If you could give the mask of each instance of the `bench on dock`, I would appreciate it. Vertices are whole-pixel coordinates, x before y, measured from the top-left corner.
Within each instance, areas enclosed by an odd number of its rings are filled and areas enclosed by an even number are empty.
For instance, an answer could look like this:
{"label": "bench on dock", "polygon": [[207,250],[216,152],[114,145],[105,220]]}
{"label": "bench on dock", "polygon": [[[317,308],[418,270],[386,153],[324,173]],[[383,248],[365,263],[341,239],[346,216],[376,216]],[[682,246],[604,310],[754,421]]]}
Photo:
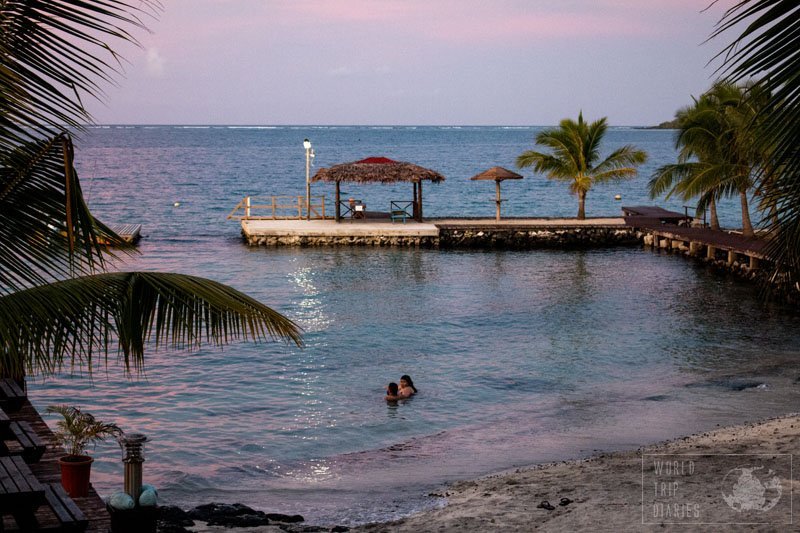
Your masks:
{"label": "bench on dock", "polygon": [[14,412],[19,410],[24,402],[27,398],[26,392],[23,389],[14,379],[8,378],[0,379],[0,407],[7,411]]}
{"label": "bench on dock", "polygon": [[406,220],[410,215],[404,210],[394,210],[390,212],[390,217],[393,223],[394,222],[401,219],[404,224]]}
{"label": "bench on dock", "polygon": [[87,528],[88,520],[72,499],[68,495],[61,485],[57,483],[45,485],[45,496],[46,502],[57,520],[57,525],[55,522],[51,525],[47,524],[39,524],[38,531],[69,532],[82,532]]}
{"label": "bench on dock", "polygon": [[45,502],[45,488],[33,474],[27,464],[19,457],[10,457],[0,457],[0,521],[6,515],[12,515],[20,531],[36,531],[35,511]]}
{"label": "bench on dock", "polygon": [[12,456],[21,456],[26,463],[30,464],[38,462],[46,450],[46,445],[44,442],[33,429],[29,423],[25,421],[14,421],[9,424],[1,442],[0,440],[0,454]]}
{"label": "bench on dock", "polygon": [[390,201],[390,215],[391,221],[402,220],[404,224],[407,218],[413,218],[412,213],[409,213],[409,209],[413,211],[414,203],[413,201]]}

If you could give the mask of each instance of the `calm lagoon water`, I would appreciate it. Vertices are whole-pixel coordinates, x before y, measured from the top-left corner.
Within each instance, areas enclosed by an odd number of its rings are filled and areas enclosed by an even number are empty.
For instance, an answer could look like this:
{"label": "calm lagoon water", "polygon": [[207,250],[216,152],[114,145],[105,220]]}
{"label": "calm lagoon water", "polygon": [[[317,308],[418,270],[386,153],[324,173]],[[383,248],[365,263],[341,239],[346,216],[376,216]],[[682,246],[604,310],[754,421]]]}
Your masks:
{"label": "calm lagoon water", "polygon": [[[269,128],[114,127],[94,130],[78,144],[79,169],[91,206],[103,220],[143,223],[145,236],[137,255],[118,268],[185,272],[212,278],[237,287],[291,317],[305,329],[306,347],[242,343],[185,354],[162,350],[148,355],[145,375],[128,379],[114,363],[89,378],[80,371],[33,382],[30,396],[40,409],[56,401],[84,406],[98,416],[149,436],[144,479],[160,488],[163,502],[185,506],[212,501],[242,502],[263,509],[304,514],[312,522],[352,523],[390,518],[438,503],[426,494],[445,482],[538,462],[587,455],[598,449],[621,449],[731,423],[797,410],[799,317],[784,309],[761,306],[753,288],[715,275],[683,259],[634,249],[586,251],[469,252],[399,249],[250,249],[241,242],[238,225],[223,218],[245,193],[301,194],[304,185],[302,139],[309,136],[318,151],[317,167],[379,154],[440,169],[449,180],[426,189],[428,216],[491,215],[490,191],[466,178],[497,163],[512,168],[514,156],[529,146],[537,128]],[[573,216],[576,203],[561,186],[528,176],[506,188],[517,193],[508,205],[510,215]],[[631,205],[646,203],[646,177],[589,194],[589,216],[618,215],[617,192]],[[610,133],[612,143],[632,142],[650,151],[652,169],[673,157],[670,132],[621,129]],[[97,446],[94,483],[104,495],[121,488],[122,469],[115,443]],[[412,401],[389,407],[382,399],[385,384],[411,373],[421,392]],[[405,190],[375,187],[357,191],[369,204],[380,205]],[[736,211],[729,208],[723,215],[735,223]]]}

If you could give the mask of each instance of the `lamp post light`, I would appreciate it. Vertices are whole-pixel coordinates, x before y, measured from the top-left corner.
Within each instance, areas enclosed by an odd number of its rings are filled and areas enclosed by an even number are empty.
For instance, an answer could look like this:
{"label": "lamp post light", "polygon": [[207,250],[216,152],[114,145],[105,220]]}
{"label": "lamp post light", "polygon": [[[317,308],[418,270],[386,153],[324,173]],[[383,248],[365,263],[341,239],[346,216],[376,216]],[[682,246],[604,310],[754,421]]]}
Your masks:
{"label": "lamp post light", "polygon": [[310,221],[310,162],[313,152],[311,142],[307,138],[302,142],[306,152],[306,219]]}
{"label": "lamp post light", "polygon": [[144,455],[144,443],[148,440],[145,435],[137,433],[123,435],[119,440],[123,455],[122,460],[124,464],[124,490],[133,498],[135,502],[138,500],[142,484],[142,464],[145,460]]}

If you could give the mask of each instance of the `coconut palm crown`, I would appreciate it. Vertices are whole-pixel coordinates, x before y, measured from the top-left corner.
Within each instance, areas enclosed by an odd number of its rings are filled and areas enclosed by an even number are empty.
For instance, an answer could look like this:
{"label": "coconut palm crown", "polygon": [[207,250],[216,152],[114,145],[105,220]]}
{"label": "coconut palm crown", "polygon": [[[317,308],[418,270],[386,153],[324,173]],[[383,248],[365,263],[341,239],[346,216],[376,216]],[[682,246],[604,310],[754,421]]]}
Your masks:
{"label": "coconut palm crown", "polygon": [[300,330],[292,321],[254,299],[230,287],[206,279],[172,273],[105,272],[107,248],[102,243],[123,246],[121,239],[92,215],[84,201],[76,168],[73,137],[91,118],[82,101],[102,97],[101,83],[112,81],[121,61],[108,42],[135,41],[130,31],[145,29],[142,20],[161,11],[158,1],[72,0],[10,0],[0,2],[0,195],[0,377],[23,378],[27,373],[52,374],[66,365],[79,365],[90,372],[98,358],[106,362],[110,353],[120,354],[126,369],[141,369],[147,343],[192,349],[205,342],[220,344],[239,338],[258,340],[276,338],[301,344]]}
{"label": "coconut palm crown", "polygon": [[758,113],[761,125],[757,141],[769,150],[768,164],[758,179],[758,187],[768,208],[765,224],[771,235],[766,251],[776,266],[775,274],[789,274],[792,280],[785,285],[800,290],[800,148],[800,29],[800,4],[795,0],[741,0],[730,6],[711,37],[729,36],[732,32],[736,32],[729,43],[718,56],[724,60],[721,73],[733,81],[755,77],[759,78],[759,84],[771,95],[768,102]]}
{"label": "coconut palm crown", "polygon": [[570,191],[578,197],[578,219],[585,219],[585,201],[588,192],[594,185],[634,177],[637,173],[636,167],[646,161],[647,157],[646,153],[630,145],[619,147],[601,161],[600,147],[607,128],[607,121],[605,117],[590,123],[585,122],[580,111],[577,122],[570,119],[563,119],[557,128],[549,128],[537,134],[536,143],[550,149],[549,153],[532,150],[523,152],[517,159],[516,163],[519,168],[532,167],[535,172],[546,174],[548,179],[568,182]]}
{"label": "coconut palm crown", "polygon": [[754,236],[754,231],[749,212],[748,195],[753,187],[756,176],[765,163],[766,153],[755,141],[757,109],[769,98],[760,87],[751,85],[738,85],[720,80],[691,105],[676,112],[678,127],[676,134],[676,147],[679,151],[678,163],[664,165],[657,169],[649,183],[650,194],[653,199],[665,193],[667,197],[677,193],[684,201],[698,196],[698,215],[710,207],[711,213],[711,227],[718,230],[719,224],[716,215],[716,200],[723,196],[738,196],[741,204],[743,236]]}

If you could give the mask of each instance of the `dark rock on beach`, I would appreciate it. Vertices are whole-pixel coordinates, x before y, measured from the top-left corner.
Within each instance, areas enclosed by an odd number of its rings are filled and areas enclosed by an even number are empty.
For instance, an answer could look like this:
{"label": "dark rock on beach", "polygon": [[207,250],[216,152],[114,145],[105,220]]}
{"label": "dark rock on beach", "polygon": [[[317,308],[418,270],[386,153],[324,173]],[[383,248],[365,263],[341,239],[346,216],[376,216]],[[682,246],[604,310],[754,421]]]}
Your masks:
{"label": "dark rock on beach", "polygon": [[289,515],[277,513],[267,513],[266,516],[270,521],[280,522],[287,523],[295,523],[304,522],[304,517],[298,514],[294,515]]}
{"label": "dark rock on beach", "polygon": [[204,522],[211,526],[220,526],[228,528],[239,527],[254,527],[272,524],[291,532],[329,531],[329,528],[301,525],[305,518],[300,514],[291,515],[259,511],[242,504],[211,503],[198,506],[188,512],[177,507],[171,506],[163,506],[159,508],[158,529],[159,533],[191,533],[187,528],[195,525],[195,521]]}
{"label": "dark rock on beach", "polygon": [[160,533],[191,533],[185,528],[195,525],[194,521],[190,518],[187,512],[175,506],[160,506],[158,509],[158,517],[157,528]]}
{"label": "dark rock on beach", "polygon": [[196,507],[188,513],[192,519],[204,521],[209,525],[228,527],[252,527],[264,525],[268,525],[270,521],[265,512],[255,510],[247,506],[240,504],[233,504],[211,503]]}

